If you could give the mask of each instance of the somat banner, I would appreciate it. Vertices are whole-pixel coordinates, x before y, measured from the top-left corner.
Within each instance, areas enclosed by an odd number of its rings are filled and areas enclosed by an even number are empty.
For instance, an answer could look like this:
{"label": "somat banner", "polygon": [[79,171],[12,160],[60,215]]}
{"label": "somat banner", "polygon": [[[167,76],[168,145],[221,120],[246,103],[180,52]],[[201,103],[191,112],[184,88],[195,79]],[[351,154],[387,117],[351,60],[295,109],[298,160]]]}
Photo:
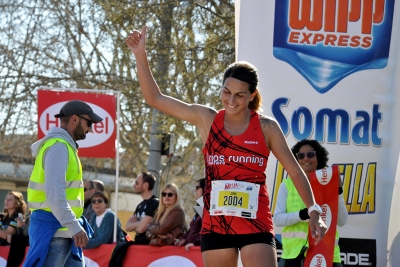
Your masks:
{"label": "somat banner", "polygon": [[[258,68],[260,80],[259,89],[263,98],[263,113],[276,119],[280,125],[290,147],[302,139],[317,139],[329,152],[329,166],[337,165],[344,191],[343,195],[349,216],[346,225],[338,227],[340,238],[341,258],[343,266],[400,266],[400,238],[400,224],[396,223],[400,210],[394,205],[400,201],[399,183],[400,179],[399,157],[400,143],[400,124],[396,122],[400,115],[400,105],[396,104],[400,97],[400,5],[393,0],[277,0],[273,1],[257,0],[237,0],[236,4],[236,44],[237,60],[248,61]],[[275,158],[270,156],[267,169],[267,184],[273,213],[280,183],[288,175]],[[275,227],[276,236],[279,242],[282,229]]]}
{"label": "somat banner", "polygon": [[38,138],[40,139],[44,137],[52,127],[61,127],[60,119],[54,117],[54,115],[58,114],[64,104],[71,100],[81,100],[87,103],[93,110],[97,114],[104,119],[103,121],[93,124],[92,129],[93,133],[88,133],[86,139],[77,141],[79,145],[79,156],[84,157],[111,158],[116,158],[116,100],[115,95],[109,94],[102,94],[86,92],[79,92],[65,91],[61,90],[38,90]]}

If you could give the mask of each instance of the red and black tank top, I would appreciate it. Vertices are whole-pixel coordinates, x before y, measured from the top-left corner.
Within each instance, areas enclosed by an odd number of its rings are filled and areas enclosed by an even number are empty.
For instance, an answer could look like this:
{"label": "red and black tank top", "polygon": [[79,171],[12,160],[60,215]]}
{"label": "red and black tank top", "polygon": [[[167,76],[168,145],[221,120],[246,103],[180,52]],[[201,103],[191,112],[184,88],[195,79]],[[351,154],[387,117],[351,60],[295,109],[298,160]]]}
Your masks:
{"label": "red and black tank top", "polygon": [[[202,234],[212,233],[225,234],[232,234],[273,233],[273,225],[269,205],[269,198],[266,186],[266,176],[265,172],[270,151],[266,145],[264,137],[259,120],[259,114],[253,111],[251,113],[250,122],[245,132],[239,135],[234,136],[227,133],[224,128],[224,122],[225,110],[220,110],[217,114],[212,125],[205,145],[203,149],[206,175],[206,183],[203,197],[204,203],[204,209],[202,221]],[[211,182],[214,180],[231,180],[255,183],[260,185],[258,200],[258,205],[257,218],[253,219],[231,216],[210,216],[209,212],[210,206],[210,202]]]}

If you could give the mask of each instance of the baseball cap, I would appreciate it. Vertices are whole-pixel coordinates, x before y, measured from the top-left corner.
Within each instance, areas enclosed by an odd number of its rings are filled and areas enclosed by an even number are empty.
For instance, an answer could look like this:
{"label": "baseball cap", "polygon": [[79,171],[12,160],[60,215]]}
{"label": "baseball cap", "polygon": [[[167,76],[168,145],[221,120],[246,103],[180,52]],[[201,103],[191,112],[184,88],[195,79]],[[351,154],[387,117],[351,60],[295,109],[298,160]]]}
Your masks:
{"label": "baseball cap", "polygon": [[59,113],[55,115],[56,118],[67,117],[65,116],[87,114],[93,121],[95,123],[99,122],[103,120],[101,117],[94,113],[91,107],[86,103],[80,100],[72,100],[63,105]]}

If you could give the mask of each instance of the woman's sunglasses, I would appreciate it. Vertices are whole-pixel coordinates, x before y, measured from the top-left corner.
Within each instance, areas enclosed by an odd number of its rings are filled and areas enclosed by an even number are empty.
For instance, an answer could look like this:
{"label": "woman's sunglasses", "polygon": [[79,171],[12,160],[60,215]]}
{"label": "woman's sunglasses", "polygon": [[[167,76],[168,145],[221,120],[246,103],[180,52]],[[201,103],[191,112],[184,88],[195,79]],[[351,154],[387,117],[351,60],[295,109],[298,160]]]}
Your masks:
{"label": "woman's sunglasses", "polygon": [[174,196],[174,194],[170,192],[169,193],[163,192],[162,192],[162,197],[166,197],[166,196],[170,197]]}
{"label": "woman's sunglasses", "polygon": [[92,204],[96,204],[96,202],[99,203],[103,203],[103,199],[99,198],[100,199],[92,199],[91,202]]}
{"label": "woman's sunglasses", "polygon": [[316,154],[316,152],[315,151],[311,151],[309,152],[305,152],[307,153],[300,152],[296,154],[297,158],[300,160],[304,159],[307,155],[308,158],[313,158]]}

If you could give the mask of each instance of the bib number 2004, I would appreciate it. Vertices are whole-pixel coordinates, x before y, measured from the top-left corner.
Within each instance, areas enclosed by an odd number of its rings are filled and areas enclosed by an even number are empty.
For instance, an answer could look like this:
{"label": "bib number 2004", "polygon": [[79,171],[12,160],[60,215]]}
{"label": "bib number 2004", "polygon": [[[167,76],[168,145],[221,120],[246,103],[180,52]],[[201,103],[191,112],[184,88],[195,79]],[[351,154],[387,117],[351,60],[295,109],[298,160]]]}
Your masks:
{"label": "bib number 2004", "polygon": [[238,206],[242,207],[243,202],[242,197],[232,196],[224,196],[224,206]]}
{"label": "bib number 2004", "polygon": [[228,206],[247,209],[248,207],[248,199],[249,197],[247,193],[240,192],[234,191],[221,191],[219,197],[218,206]]}

